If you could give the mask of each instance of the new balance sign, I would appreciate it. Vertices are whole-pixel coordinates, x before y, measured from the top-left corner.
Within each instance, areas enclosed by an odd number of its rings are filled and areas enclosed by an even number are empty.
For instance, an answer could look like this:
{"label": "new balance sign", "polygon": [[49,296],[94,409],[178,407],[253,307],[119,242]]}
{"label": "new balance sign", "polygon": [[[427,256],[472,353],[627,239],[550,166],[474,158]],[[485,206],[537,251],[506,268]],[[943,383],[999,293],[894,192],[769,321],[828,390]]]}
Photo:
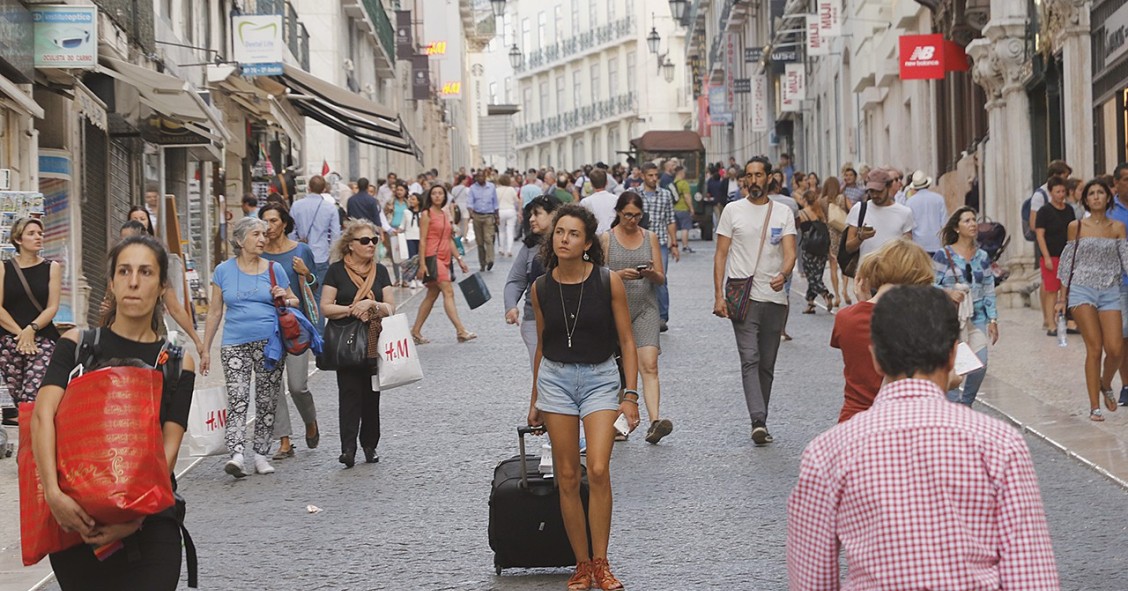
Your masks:
{"label": "new balance sign", "polygon": [[950,71],[968,71],[967,55],[960,46],[943,38],[939,33],[931,35],[908,35],[899,37],[900,77],[905,80],[942,79]]}

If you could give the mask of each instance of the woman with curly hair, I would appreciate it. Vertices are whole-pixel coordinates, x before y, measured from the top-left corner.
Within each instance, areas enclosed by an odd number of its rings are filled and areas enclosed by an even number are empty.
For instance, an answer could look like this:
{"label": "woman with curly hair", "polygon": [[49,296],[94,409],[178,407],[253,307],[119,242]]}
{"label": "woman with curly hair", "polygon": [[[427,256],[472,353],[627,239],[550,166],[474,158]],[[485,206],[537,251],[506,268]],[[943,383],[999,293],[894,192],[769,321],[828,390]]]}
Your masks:
{"label": "woman with curly hair", "polygon": [[[598,222],[592,213],[579,205],[566,205],[557,212],[541,251],[547,272],[533,283],[532,295],[538,338],[528,422],[529,426],[546,426],[552,445],[554,476],[558,486],[562,517],[578,565],[567,586],[571,590],[589,589],[618,590],[624,587],[611,572],[607,558],[611,519],[612,499],[609,468],[616,416],[625,414],[630,430],[638,426],[637,358],[626,291],[620,277],[597,264],[604,259],[596,233]],[[580,458],[579,427],[582,420],[587,438],[587,471],[590,488],[587,514],[580,495]],[[617,346],[621,353],[627,388],[619,401],[620,377],[614,357]],[[590,527],[591,548],[587,540]]]}

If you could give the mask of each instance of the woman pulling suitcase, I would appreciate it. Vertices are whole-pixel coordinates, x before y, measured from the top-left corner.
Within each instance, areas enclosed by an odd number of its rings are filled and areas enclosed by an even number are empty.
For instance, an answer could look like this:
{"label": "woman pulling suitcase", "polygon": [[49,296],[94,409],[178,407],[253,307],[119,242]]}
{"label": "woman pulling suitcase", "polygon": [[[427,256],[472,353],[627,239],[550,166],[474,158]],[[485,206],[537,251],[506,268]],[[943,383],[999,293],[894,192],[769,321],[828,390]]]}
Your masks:
{"label": "woman pulling suitcase", "polygon": [[[609,468],[616,417],[624,413],[631,431],[638,426],[637,358],[625,288],[620,278],[594,262],[605,260],[596,234],[597,220],[587,209],[570,204],[557,211],[544,241],[542,256],[547,273],[533,283],[532,296],[538,336],[528,425],[546,427],[552,442],[554,473],[558,484],[562,518],[578,564],[566,587],[571,591],[592,589],[617,590],[625,588],[611,572],[607,559],[612,502]],[[589,506],[586,518],[580,492],[581,470],[580,466],[579,423],[583,420],[587,442],[587,473],[590,487]],[[619,371],[613,355],[619,348],[628,382],[623,399],[619,401]],[[587,529],[590,528],[592,548],[588,547]]]}

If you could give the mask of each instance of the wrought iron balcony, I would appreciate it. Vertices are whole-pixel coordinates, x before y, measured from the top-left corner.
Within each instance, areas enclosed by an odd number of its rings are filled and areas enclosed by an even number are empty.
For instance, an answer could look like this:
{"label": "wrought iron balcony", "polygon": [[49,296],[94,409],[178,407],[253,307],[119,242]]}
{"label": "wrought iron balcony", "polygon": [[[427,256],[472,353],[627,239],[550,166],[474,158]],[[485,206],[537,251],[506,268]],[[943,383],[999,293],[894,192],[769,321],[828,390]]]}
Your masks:
{"label": "wrought iron balcony", "polygon": [[635,92],[629,92],[548,117],[516,127],[516,140],[518,145],[536,143],[561,135],[569,134],[620,117],[637,112],[637,96]]}
{"label": "wrought iron balcony", "polygon": [[375,26],[378,40],[385,50],[388,56],[394,63],[395,59],[395,31],[381,0],[362,0],[364,6],[369,17]]}
{"label": "wrought iron balcony", "polygon": [[584,32],[574,36],[526,53],[523,62],[514,70],[519,74],[545,67],[550,67],[561,61],[570,59],[577,55],[585,53],[631,36],[635,34],[635,21],[630,17],[626,17],[600,26],[593,30]]}

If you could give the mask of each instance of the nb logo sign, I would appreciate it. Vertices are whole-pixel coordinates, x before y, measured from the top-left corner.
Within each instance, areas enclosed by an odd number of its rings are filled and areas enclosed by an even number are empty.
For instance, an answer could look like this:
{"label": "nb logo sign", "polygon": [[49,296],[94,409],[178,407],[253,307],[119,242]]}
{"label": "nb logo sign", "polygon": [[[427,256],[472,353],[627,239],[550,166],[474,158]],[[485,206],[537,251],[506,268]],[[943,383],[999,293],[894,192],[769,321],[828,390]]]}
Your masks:
{"label": "nb logo sign", "polygon": [[935,46],[917,46],[913,51],[908,61],[925,61],[933,59],[936,50]]}

